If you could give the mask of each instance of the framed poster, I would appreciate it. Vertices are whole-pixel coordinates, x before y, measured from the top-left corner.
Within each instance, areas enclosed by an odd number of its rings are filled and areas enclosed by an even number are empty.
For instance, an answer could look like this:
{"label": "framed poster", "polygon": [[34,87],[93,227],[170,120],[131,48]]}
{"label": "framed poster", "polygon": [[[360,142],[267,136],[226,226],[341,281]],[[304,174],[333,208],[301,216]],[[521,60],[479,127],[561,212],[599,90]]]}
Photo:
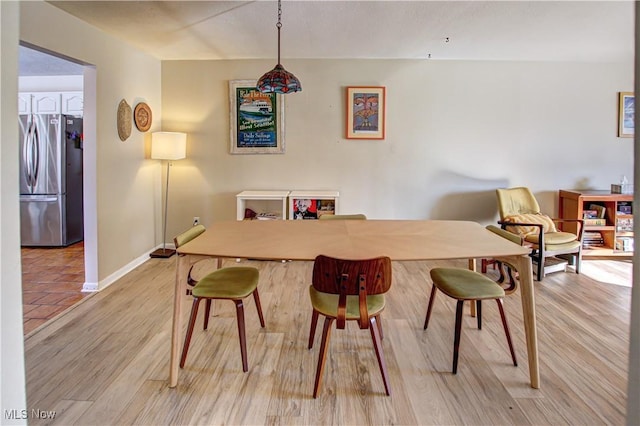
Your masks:
{"label": "framed poster", "polygon": [[285,150],[284,125],[284,99],[282,95],[278,96],[274,93],[261,93],[256,88],[257,80],[229,80],[230,108],[230,154],[283,154]]}
{"label": "framed poster", "polygon": [[385,108],[386,98],[385,87],[347,87],[347,96],[346,103],[347,107],[346,132],[346,139],[384,139],[386,127],[385,122]]}
{"label": "framed poster", "polygon": [[635,104],[634,93],[630,92],[619,92],[619,111],[618,118],[619,122],[618,137],[634,137]]}

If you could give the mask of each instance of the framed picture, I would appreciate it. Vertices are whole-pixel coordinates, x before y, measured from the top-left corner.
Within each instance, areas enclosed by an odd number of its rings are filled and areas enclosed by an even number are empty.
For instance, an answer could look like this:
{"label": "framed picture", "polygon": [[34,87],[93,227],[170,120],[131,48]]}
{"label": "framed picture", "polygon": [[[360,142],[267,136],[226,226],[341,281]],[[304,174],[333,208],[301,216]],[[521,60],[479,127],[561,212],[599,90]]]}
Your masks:
{"label": "framed picture", "polygon": [[385,117],[385,110],[386,98],[385,87],[347,87],[346,94],[346,111],[347,115],[346,124],[346,139],[384,139],[386,130]]}
{"label": "framed picture", "polygon": [[229,80],[230,109],[230,154],[283,154],[285,150],[284,125],[284,99],[282,95],[278,96],[274,93],[261,93],[256,88],[257,80]]}
{"label": "framed picture", "polygon": [[619,113],[618,117],[619,121],[618,137],[634,137],[635,100],[634,93],[630,92],[619,92]]}

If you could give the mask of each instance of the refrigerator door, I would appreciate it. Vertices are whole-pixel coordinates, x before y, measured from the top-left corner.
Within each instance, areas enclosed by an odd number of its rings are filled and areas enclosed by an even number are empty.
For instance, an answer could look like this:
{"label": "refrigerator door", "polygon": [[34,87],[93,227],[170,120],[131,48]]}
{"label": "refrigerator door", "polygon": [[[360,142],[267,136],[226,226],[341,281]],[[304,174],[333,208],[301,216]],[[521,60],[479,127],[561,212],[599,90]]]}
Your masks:
{"label": "refrigerator door", "polygon": [[66,238],[65,245],[71,244],[83,240],[83,145],[83,123],[81,118],[69,116],[63,116],[64,126],[63,142],[65,155],[65,163],[64,167],[65,171],[64,191],[66,196],[64,215],[66,226]]}
{"label": "refrigerator door", "polygon": [[64,195],[53,195],[49,196],[43,195],[21,195],[20,200],[21,232],[21,244],[24,246],[59,246],[66,245],[62,238],[65,234],[65,226],[62,219],[63,215],[63,207],[65,200]]}
{"label": "refrigerator door", "polygon": [[62,190],[61,184],[64,178],[61,166],[64,156],[60,148],[61,144],[61,115],[36,114],[28,116],[20,116],[20,129],[21,133],[20,146],[20,194],[60,194]]}

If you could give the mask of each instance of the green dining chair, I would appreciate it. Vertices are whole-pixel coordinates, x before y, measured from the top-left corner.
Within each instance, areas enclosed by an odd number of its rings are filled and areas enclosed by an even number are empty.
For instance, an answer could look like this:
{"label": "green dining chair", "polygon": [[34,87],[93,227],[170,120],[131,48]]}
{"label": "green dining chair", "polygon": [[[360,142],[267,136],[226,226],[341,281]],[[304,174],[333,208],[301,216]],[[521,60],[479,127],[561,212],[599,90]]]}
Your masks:
{"label": "green dining chair", "polygon": [[330,214],[326,214],[319,216],[320,221],[321,220],[365,220],[367,219],[366,215],[362,214],[346,214],[342,215]]}
{"label": "green dining chair", "polygon": [[[236,307],[236,313],[242,361],[243,371],[248,372],[248,365],[246,345],[245,325],[243,300],[250,295],[253,295],[262,329],[265,325],[258,291],[259,273],[258,268],[237,266],[220,268],[197,280],[193,279],[191,275],[193,264],[188,272],[188,281],[195,285],[190,292],[194,298],[190,318],[181,356],[180,367],[184,368],[200,302],[206,299],[206,304],[203,329],[207,330],[212,300],[228,300],[233,301]],[[197,225],[174,238],[176,249],[194,239],[205,231],[205,226]]]}
{"label": "green dining chair", "polygon": [[433,283],[424,325],[427,330],[436,294],[438,289],[449,297],[457,300],[455,326],[452,374],[457,374],[458,359],[460,342],[463,307],[464,302],[468,300],[476,304],[477,328],[482,329],[481,314],[482,300],[495,300],[498,306],[511,355],[514,366],[517,366],[516,354],[514,350],[506,316],[503,308],[502,299],[505,295],[504,289],[491,279],[477,272],[462,268],[434,268],[429,272]]}
{"label": "green dining chair", "polygon": [[335,320],[337,329],[345,329],[346,321],[358,321],[360,329],[369,329],[384,384],[386,394],[390,395],[389,380],[381,342],[382,336],[381,314],[385,306],[384,294],[389,290],[392,282],[392,267],[390,258],[384,257],[360,260],[340,259],[319,255],[314,262],[312,281],[309,291],[313,312],[308,348],[312,350],[317,322],[319,315],[325,316],[320,352],[316,372],[313,395],[315,399],[320,390],[332,325]]}

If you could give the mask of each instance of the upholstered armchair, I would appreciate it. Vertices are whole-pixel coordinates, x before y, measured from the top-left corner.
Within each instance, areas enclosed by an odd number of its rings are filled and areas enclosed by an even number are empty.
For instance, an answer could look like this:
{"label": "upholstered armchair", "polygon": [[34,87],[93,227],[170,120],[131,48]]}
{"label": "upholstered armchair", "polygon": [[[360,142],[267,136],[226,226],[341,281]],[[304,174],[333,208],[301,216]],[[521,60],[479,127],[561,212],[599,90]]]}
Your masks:
{"label": "upholstered armchair", "polygon": [[[536,270],[537,281],[543,280],[545,273],[545,259],[561,255],[569,260],[569,264],[574,264],[576,273],[580,273],[580,267],[582,251],[582,237],[584,229],[584,221],[580,219],[562,219],[552,218],[540,212],[539,204],[530,190],[525,187],[514,187],[516,188],[496,189],[501,228],[521,237],[524,245],[530,246],[532,250],[531,257],[537,263]],[[577,222],[577,233],[564,232],[556,227],[563,222]]]}

